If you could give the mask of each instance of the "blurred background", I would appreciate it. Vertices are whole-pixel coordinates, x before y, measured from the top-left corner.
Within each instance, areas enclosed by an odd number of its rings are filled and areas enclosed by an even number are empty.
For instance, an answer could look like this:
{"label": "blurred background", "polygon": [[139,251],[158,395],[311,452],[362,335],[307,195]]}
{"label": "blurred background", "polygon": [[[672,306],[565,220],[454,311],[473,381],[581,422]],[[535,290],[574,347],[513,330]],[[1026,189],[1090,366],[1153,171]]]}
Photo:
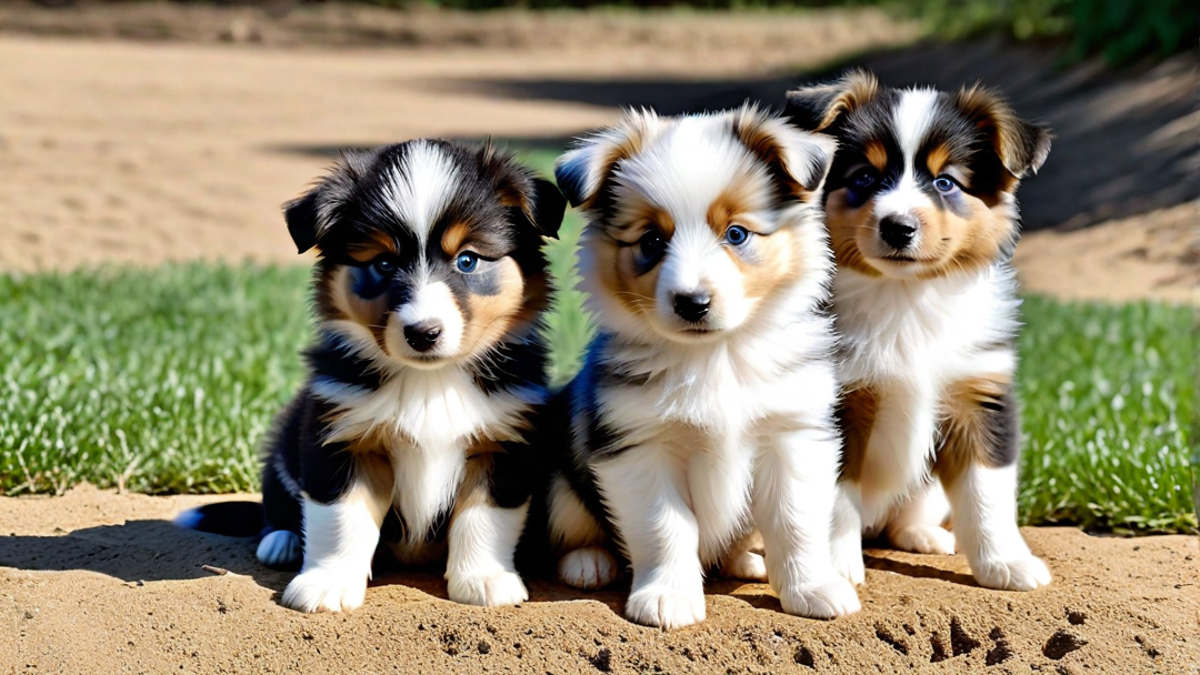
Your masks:
{"label": "blurred background", "polygon": [[[1189,452],[1196,442],[1196,310],[1200,277],[1200,114],[1198,110],[1200,5],[1193,0],[863,0],[799,2],[616,2],[449,0],[442,2],[103,2],[95,0],[0,1],[0,495],[63,491],[81,481],[150,493],[256,489],[256,447],[271,417],[303,376],[297,353],[308,333],[307,259],[295,256],[279,206],[301,192],[339,150],[432,135],[468,140],[494,137],[544,172],[573,135],[614,120],[622,106],[652,106],[668,114],[734,106],[749,98],[778,107],[786,89],[865,65],[891,86],[926,84],[950,89],[979,80],[1006,91],[1019,115],[1048,122],[1057,134],[1049,161],[1020,191],[1025,233],[1015,261],[1027,295],[1022,343],[1025,448],[1022,518],[1027,523],[1071,523],[1099,531],[1196,531]],[[590,327],[574,285],[573,252],[581,221],[572,215],[552,253],[559,283],[556,309],[549,322],[557,382],[571,376]]]}

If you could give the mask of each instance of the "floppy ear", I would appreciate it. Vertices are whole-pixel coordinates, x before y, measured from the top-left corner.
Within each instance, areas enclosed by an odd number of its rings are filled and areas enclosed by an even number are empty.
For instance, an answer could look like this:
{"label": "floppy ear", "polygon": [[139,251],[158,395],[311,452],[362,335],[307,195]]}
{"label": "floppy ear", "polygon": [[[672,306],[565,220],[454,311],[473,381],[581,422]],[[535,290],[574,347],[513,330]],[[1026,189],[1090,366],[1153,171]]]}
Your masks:
{"label": "floppy ear", "polygon": [[578,140],[575,146],[557,159],[555,166],[555,178],[563,193],[572,206],[587,210],[594,208],[605,183],[620,161],[635,154],[659,127],[659,119],[656,113],[648,110],[636,111],[627,111],[619,123]]}
{"label": "floppy ear", "polygon": [[365,151],[345,151],[316,186],[303,196],[284,204],[285,219],[290,233],[299,253],[304,253],[316,246],[334,223],[337,210],[350,199],[359,179],[369,168],[371,163],[378,154],[378,150]]}
{"label": "floppy ear", "polygon": [[540,232],[545,236],[556,237],[564,216],[567,201],[554,183],[538,177],[534,181],[533,216],[531,220]]}
{"label": "floppy ear", "polygon": [[286,223],[291,236],[299,254],[303,254],[316,245],[318,238],[318,205],[320,187],[318,186],[303,196],[289,202],[284,205]]}
{"label": "floppy ear", "polygon": [[745,105],[733,113],[732,131],[742,144],[766,166],[776,184],[780,196],[786,201],[809,201],[810,197],[819,193],[836,153],[837,143],[833,137],[823,134],[812,133],[794,127],[783,118],[765,113],[752,105]]}
{"label": "floppy ear", "polygon": [[878,92],[878,80],[871,72],[856,68],[848,72],[836,82],[793,90],[787,93],[787,102],[784,113],[795,126],[807,131],[822,131],[835,127],[840,118],[874,99]]}
{"label": "floppy ear", "polygon": [[955,105],[975,127],[985,133],[1002,165],[1015,178],[1020,179],[1037,172],[1045,161],[1050,150],[1052,136],[1047,126],[1020,120],[998,93],[977,84],[971,87],[962,87],[955,98]]}

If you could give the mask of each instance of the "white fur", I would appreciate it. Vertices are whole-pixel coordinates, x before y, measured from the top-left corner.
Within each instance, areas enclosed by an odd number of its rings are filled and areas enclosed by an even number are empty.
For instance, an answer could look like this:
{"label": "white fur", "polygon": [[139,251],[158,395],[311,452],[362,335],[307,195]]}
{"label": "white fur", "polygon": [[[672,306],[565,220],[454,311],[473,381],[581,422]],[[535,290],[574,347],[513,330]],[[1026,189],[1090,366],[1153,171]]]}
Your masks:
{"label": "white fur", "polygon": [[352,487],[340,500],[331,504],[321,504],[305,497],[303,504],[304,536],[304,562],[300,572],[285,589],[281,601],[283,605],[307,613],[319,611],[352,611],[362,605],[383,518],[389,506],[388,496],[374,493],[363,484]]}
{"label": "white fur", "polygon": [[618,570],[616,561],[607,549],[596,545],[571,550],[559,560],[559,579],[564,583],[583,590],[592,590],[604,587],[616,579]]}
{"label": "white fur", "polygon": [[[867,277],[849,269],[839,270],[834,286],[834,307],[844,352],[843,377],[848,382],[872,386],[881,397],[858,484],[843,486],[847,496],[841,506],[834,534],[834,556],[839,571],[855,581],[859,576],[851,542],[853,526],[871,535],[888,526],[894,544],[906,549],[934,553],[965,552],[980,584],[1009,588],[1032,588],[1050,579],[1028,561],[1031,557],[1016,528],[1014,487],[989,487],[981,483],[1011,473],[1015,482],[1015,466],[1002,469],[971,468],[970,490],[959,484],[960,500],[950,496],[955,521],[953,537],[939,527],[946,516],[936,494],[923,493],[934,445],[941,392],[957,381],[982,376],[1012,378],[1017,360],[1011,349],[990,347],[1010,339],[1017,331],[1015,281],[1010,267],[1000,263],[980,273],[962,274],[926,280]],[[1001,528],[998,519],[962,519],[960,509],[984,509],[994,515],[1006,503],[1007,525]],[[969,506],[968,494],[978,501],[989,495],[987,506]],[[977,551],[997,548],[1005,553],[971,553],[972,545]],[[842,512],[852,504],[860,519]],[[1020,570],[1010,570],[1006,561],[1015,561]]]}
{"label": "white fur", "polygon": [[256,549],[256,558],[265,565],[276,567],[291,565],[301,560],[303,556],[303,545],[299,536],[288,530],[274,530],[263,537]]}
{"label": "white fur", "polygon": [[1051,576],[1045,564],[1031,553],[1017,527],[1016,498],[1017,468],[1015,464],[999,468],[971,465],[947,492],[954,510],[954,529],[960,548],[967,558],[976,580],[985,587],[1008,590],[1030,590],[1050,584]]}
{"label": "white fur", "polygon": [[518,604],[528,599],[528,593],[514,566],[513,555],[522,532],[528,510],[528,502],[517,508],[508,509],[481,502],[456,511],[450,525],[449,536],[449,557],[445,574],[450,599],[461,603],[485,606],[508,605]]}
{"label": "white fur", "polygon": [[449,197],[455,193],[459,180],[459,169],[455,162],[432,143],[422,140],[412,142],[403,163],[391,169],[389,179],[385,184],[389,204],[394,208],[399,219],[416,235],[423,250],[430,233],[442,212]]}
{"label": "white fur", "polygon": [[605,539],[602,529],[574,491],[570,489],[565,476],[555,476],[550,485],[548,495],[549,530],[552,542],[556,547],[567,549],[597,545]]}
{"label": "white fur", "polygon": [[[826,295],[833,262],[818,209],[803,203],[772,212],[767,196],[751,230],[765,234],[787,227],[798,240],[803,275],[764,299],[745,299],[738,270],[706,222],[709,205],[736,179],[768,193],[765,170],[729,132],[730,120],[742,112],[671,119],[654,118],[655,134],[643,137],[642,151],[620,165],[616,180],[669,212],[675,225],[656,288],[658,314],[639,318],[598,285],[590,248],[598,234],[594,225],[586,235],[582,270],[591,305],[604,330],[614,334],[605,356],[627,373],[647,375],[645,384],[608,386],[597,391],[598,416],[619,432],[621,446],[635,446],[614,456],[594,459],[592,466],[602,498],[618,530],[634,573],[625,615],[636,621],[670,629],[704,619],[703,567],[726,563],[731,574],[760,579],[767,572],[787,612],[827,618],[859,609],[854,588],[837,575],[830,561],[829,536],[840,447],[831,417],[838,390],[832,359],[833,340],[830,322],[815,311]],[[833,141],[779,124],[776,133],[787,149],[789,168],[804,180],[826,170],[834,148]],[[714,299],[709,327],[721,330],[703,340],[680,339],[677,320],[669,316],[671,293],[707,290]],[[754,524],[761,528],[767,560],[739,546]],[[590,560],[571,560],[565,575],[583,579],[596,564]],[[604,152],[584,148],[560,161],[559,165]]]}
{"label": "white fur", "polygon": [[[387,348],[391,354],[412,359],[423,357],[451,357],[457,355],[460,348],[465,325],[462,314],[448,285],[443,281],[430,282],[426,279],[420,279],[413,284],[412,299],[395,310],[395,320],[390,322],[386,338]],[[403,335],[403,326],[435,321],[442,329],[436,345],[429,351],[422,353],[412,349]],[[445,365],[435,362],[424,367],[437,368]],[[421,369],[422,363],[417,361],[410,365]]]}

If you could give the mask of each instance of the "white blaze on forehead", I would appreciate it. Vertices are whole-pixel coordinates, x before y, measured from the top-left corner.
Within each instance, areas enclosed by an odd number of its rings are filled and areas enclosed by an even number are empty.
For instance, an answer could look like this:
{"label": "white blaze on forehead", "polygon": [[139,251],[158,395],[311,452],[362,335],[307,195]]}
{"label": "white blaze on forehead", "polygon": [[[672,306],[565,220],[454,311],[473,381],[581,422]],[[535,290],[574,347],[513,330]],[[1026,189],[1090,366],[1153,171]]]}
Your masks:
{"label": "white blaze on forehead", "polygon": [[930,89],[910,89],[902,92],[899,104],[895,109],[893,118],[897,141],[903,153],[907,172],[911,169],[914,158],[926,136],[936,113],[937,91]]}
{"label": "white blaze on forehead", "polygon": [[431,230],[445,208],[450,196],[456,190],[459,179],[459,170],[453,160],[438,147],[425,141],[415,141],[410,145],[401,165],[391,167],[388,179],[384,184],[387,197],[398,218],[415,234],[423,247]]}
{"label": "white blaze on forehead", "polygon": [[675,222],[676,231],[691,226],[706,226],[708,207],[737,177],[748,169],[752,159],[748,150],[730,133],[726,118],[714,116],[688,116],[676,121],[642,152],[624,161],[614,175],[620,183],[643,194],[647,200],[665,210]]}
{"label": "white blaze on forehead", "polygon": [[931,127],[936,111],[937,91],[930,89],[910,89],[902,92],[900,100],[893,113],[893,123],[897,142],[902,152],[904,165],[903,174],[893,187],[881,191],[875,202],[874,210],[877,218],[893,215],[910,213],[914,208],[931,206],[932,201],[916,182],[915,158]]}

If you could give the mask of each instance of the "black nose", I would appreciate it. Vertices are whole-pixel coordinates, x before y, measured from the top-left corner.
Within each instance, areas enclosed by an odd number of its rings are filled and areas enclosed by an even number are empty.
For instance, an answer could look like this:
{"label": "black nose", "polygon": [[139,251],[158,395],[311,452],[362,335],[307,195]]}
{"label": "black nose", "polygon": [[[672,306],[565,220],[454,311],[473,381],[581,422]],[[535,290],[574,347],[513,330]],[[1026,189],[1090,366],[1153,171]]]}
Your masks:
{"label": "black nose", "polygon": [[409,345],[418,352],[427,352],[435,346],[442,332],[442,323],[434,321],[430,321],[404,326],[404,336]]}
{"label": "black nose", "polygon": [[687,294],[676,294],[673,299],[673,307],[676,314],[686,321],[694,323],[702,320],[708,312],[711,305],[711,298],[707,293],[702,292]]}
{"label": "black nose", "polygon": [[919,227],[919,220],[913,215],[890,215],[880,220],[879,226],[880,235],[884,242],[896,249],[904,249],[911,243]]}

